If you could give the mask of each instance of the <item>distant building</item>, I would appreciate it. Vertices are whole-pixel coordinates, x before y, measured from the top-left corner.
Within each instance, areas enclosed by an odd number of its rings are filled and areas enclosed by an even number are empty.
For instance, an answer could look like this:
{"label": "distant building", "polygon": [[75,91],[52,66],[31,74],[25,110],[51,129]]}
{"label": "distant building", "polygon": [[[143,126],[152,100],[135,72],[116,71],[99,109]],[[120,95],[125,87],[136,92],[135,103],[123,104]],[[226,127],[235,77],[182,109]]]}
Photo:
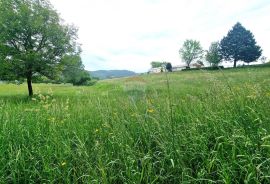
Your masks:
{"label": "distant building", "polygon": [[[181,65],[176,65],[172,67],[172,70],[173,72],[178,71],[182,71],[182,70],[187,68],[187,66],[183,64]],[[163,71],[161,70],[165,71],[164,67],[158,67],[156,68],[152,68],[147,72],[150,73],[159,73]],[[190,68],[202,68],[204,67],[203,63],[192,63],[191,65],[190,63]]]}
{"label": "distant building", "polygon": [[159,73],[163,70],[165,69],[162,67],[158,67],[156,68],[151,68],[149,71],[149,73]]}

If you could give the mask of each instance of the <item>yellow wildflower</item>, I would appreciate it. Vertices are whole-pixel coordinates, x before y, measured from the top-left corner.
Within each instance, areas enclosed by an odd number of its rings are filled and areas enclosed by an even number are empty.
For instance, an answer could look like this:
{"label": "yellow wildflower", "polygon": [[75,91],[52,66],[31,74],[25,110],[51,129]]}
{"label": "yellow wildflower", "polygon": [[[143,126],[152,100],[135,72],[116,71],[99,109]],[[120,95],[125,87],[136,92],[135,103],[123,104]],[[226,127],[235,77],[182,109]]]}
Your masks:
{"label": "yellow wildflower", "polygon": [[65,166],[66,164],[66,162],[62,162],[61,165],[61,166]]}
{"label": "yellow wildflower", "polygon": [[148,109],[147,112],[152,113],[154,112],[154,109]]}

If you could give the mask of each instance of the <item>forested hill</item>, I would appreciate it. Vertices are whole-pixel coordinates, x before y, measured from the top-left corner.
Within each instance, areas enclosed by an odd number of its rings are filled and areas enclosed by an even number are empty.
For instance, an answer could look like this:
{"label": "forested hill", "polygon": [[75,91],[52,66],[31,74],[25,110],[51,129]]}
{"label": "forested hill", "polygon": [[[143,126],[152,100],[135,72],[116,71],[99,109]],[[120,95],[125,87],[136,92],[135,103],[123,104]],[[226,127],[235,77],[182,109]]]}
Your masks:
{"label": "forested hill", "polygon": [[109,79],[114,78],[127,77],[136,75],[138,74],[132,71],[126,70],[98,70],[96,71],[90,71],[90,74],[92,77],[96,77],[100,79]]}

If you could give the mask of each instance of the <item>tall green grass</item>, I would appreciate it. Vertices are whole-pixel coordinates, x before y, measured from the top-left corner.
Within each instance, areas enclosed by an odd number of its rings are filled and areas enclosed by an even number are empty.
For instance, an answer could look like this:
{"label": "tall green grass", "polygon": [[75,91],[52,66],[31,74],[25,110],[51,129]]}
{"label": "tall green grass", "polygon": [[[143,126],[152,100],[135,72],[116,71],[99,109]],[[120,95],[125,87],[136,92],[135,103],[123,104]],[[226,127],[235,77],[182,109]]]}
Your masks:
{"label": "tall green grass", "polygon": [[103,81],[92,87],[77,87],[62,85],[54,85],[34,84],[34,90],[38,93],[31,99],[27,98],[26,85],[0,85],[0,183],[7,183],[270,183],[270,69],[266,68],[223,71],[198,71],[170,73],[166,78],[165,74],[148,75],[136,77]]}

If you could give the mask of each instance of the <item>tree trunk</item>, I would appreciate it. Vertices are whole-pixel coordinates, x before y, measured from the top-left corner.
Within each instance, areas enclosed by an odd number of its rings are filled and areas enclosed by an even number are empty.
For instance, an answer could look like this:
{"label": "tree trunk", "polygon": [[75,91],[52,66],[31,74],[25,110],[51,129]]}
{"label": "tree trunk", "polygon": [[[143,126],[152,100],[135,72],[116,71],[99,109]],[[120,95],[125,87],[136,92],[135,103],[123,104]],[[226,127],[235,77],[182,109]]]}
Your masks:
{"label": "tree trunk", "polygon": [[236,68],[236,65],[237,61],[235,59],[234,61],[234,68]]}
{"label": "tree trunk", "polygon": [[187,62],[187,64],[186,69],[190,69],[190,63],[192,62]]}
{"label": "tree trunk", "polygon": [[28,76],[30,77],[27,77],[27,82],[29,95],[30,97],[33,96],[32,82],[32,76]]}

